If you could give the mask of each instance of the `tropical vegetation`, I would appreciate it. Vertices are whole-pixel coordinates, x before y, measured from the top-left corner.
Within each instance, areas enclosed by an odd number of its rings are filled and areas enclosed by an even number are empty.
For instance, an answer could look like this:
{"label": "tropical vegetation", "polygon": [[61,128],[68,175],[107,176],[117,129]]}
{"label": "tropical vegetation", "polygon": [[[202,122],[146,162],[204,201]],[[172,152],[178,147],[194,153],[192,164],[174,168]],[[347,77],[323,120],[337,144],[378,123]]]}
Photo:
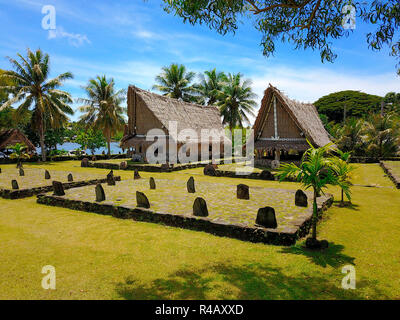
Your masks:
{"label": "tropical vegetation", "polygon": [[45,135],[47,122],[53,128],[60,128],[69,121],[67,115],[71,115],[74,113],[72,109],[69,105],[72,101],[70,94],[59,89],[63,84],[64,81],[73,77],[71,73],[67,72],[59,75],[53,79],[49,79],[50,69],[50,60],[49,55],[44,53],[39,49],[33,52],[28,48],[26,58],[17,53],[19,60],[8,58],[14,70],[9,70],[5,71],[0,75],[0,79],[10,79],[11,85],[1,86],[0,89],[8,90],[12,94],[0,107],[0,111],[10,107],[14,104],[20,104],[16,109],[15,114],[17,121],[24,118],[31,109],[32,114],[30,123],[32,128],[38,133],[42,154],[42,160],[46,161]]}
{"label": "tropical vegetation", "polygon": [[123,129],[125,122],[124,114],[126,114],[126,108],[121,106],[125,100],[126,91],[122,89],[117,91],[115,88],[115,84],[113,79],[107,79],[105,75],[101,76],[98,76],[94,79],[90,79],[88,84],[84,88],[88,98],[79,98],[78,101],[84,104],[79,109],[83,114],[80,119],[89,128],[96,130],[101,130],[107,142],[108,156],[111,154],[111,147],[110,147],[112,136],[116,134]]}
{"label": "tropical vegetation", "polygon": [[306,245],[310,248],[320,248],[327,245],[317,240],[317,226],[318,216],[317,197],[330,185],[339,185],[348,198],[350,199],[350,185],[348,180],[338,169],[340,165],[339,160],[333,153],[334,149],[331,143],[323,147],[315,148],[310,144],[310,147],[303,155],[300,166],[290,163],[283,164],[278,168],[277,175],[281,182],[287,179],[292,179],[302,184],[305,189],[313,189],[313,206],[312,229],[312,234],[311,238],[307,239]]}

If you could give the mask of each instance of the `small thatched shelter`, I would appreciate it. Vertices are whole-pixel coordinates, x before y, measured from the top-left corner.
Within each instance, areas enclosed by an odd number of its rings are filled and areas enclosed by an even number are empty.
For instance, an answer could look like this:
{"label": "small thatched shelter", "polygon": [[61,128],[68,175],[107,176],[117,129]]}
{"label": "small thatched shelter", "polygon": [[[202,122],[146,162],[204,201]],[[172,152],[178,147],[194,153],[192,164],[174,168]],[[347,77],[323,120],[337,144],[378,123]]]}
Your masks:
{"label": "small thatched shelter", "polygon": [[14,145],[17,143],[25,144],[27,146],[28,152],[32,153],[36,151],[35,147],[29,139],[18,129],[8,129],[10,130],[5,130],[0,132],[0,150],[4,150],[8,149],[9,146]]}
{"label": "small thatched shelter", "polygon": [[303,103],[290,99],[275,87],[269,85],[264,94],[259,112],[254,125],[254,133],[255,147],[257,158],[261,158],[266,155],[275,155],[275,159],[279,159],[281,153],[293,150],[303,152],[309,148],[306,138],[313,146],[320,147],[329,143],[330,139],[320,119],[317,111],[314,105],[309,103]]}
{"label": "small thatched shelter", "polygon": [[[210,140],[202,141],[201,130],[215,130],[224,133],[219,110],[216,106],[202,106],[163,96],[147,91],[143,90],[131,85],[128,89],[127,97],[128,109],[128,124],[125,130],[125,135],[121,141],[121,148],[126,149],[131,148],[135,150],[134,153],[140,155],[145,161],[146,149],[154,142],[145,140],[150,129],[161,129],[166,135],[168,145],[173,130],[178,133],[185,129],[191,129],[195,131],[197,135],[197,139],[192,139],[190,142],[198,145],[198,154],[200,155],[200,146],[203,142],[211,147]],[[184,144],[188,142],[187,138],[177,137],[176,142],[178,150]],[[171,123],[176,123],[176,129],[169,127]],[[223,152],[223,143],[221,140],[220,147],[221,152]],[[167,148],[167,159],[169,152]]]}

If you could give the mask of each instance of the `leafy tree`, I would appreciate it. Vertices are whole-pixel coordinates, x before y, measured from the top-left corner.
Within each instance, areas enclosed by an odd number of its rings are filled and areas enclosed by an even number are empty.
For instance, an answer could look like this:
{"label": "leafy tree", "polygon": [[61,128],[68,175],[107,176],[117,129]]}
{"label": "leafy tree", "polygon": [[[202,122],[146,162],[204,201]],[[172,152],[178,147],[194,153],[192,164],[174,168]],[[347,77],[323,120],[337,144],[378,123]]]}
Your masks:
{"label": "leafy tree", "polygon": [[231,131],[236,125],[242,128],[244,123],[251,124],[248,115],[255,117],[254,112],[254,108],[257,104],[255,100],[252,100],[257,96],[252,92],[250,80],[242,80],[242,76],[240,73],[231,75],[230,72],[227,77],[227,81],[218,95],[218,101],[217,105],[219,106],[221,114],[223,118],[223,123],[228,125]]}
{"label": "leafy tree", "polygon": [[89,98],[81,98],[77,100],[85,104],[78,109],[84,113],[81,117],[82,121],[95,130],[101,130],[106,138],[108,151],[108,155],[110,155],[111,151],[110,145],[112,136],[123,129],[125,122],[123,115],[127,109],[121,106],[122,102],[125,101],[125,90],[116,91],[114,85],[114,79],[108,80],[105,75],[103,76],[97,76],[96,79],[90,79],[88,85],[84,88],[88,97]]}
{"label": "leafy tree", "polygon": [[11,159],[17,159],[17,168],[20,167],[21,164],[24,159],[29,159],[30,157],[29,153],[27,151],[27,147],[25,144],[21,143],[17,143],[14,145],[7,146],[7,149],[9,149],[13,151],[11,155],[10,156]]}
{"label": "leafy tree", "polygon": [[205,104],[209,105],[213,105],[217,102],[219,93],[222,89],[224,84],[227,80],[225,73],[221,72],[217,72],[215,68],[209,71],[205,71],[204,74],[200,74],[200,80],[201,80],[200,84],[196,86],[196,90],[199,94]]}
{"label": "leafy tree", "polygon": [[346,193],[348,189],[348,184],[343,184],[336,173],[334,169],[337,158],[331,154],[332,143],[320,148],[315,148],[312,146],[304,153],[299,167],[292,163],[288,164],[283,164],[278,168],[277,175],[280,181],[281,182],[288,178],[294,179],[301,183],[307,189],[313,188],[313,207],[312,230],[312,237],[306,241],[306,245],[310,247],[315,247],[317,240],[317,222],[318,218],[317,197],[329,184],[334,185],[339,185]]}
{"label": "leafy tree", "polygon": [[57,145],[60,145],[64,143],[65,139],[65,131],[67,131],[63,128],[58,128],[60,129],[50,129],[46,130],[45,135],[45,144],[47,148],[51,150],[52,149],[57,150]]}
{"label": "leafy tree", "polygon": [[196,91],[194,87],[191,83],[195,76],[195,72],[187,72],[185,65],[171,64],[170,66],[162,68],[162,73],[157,76],[155,80],[158,84],[154,85],[152,88],[161,92],[166,96],[173,98],[178,99],[189,102],[193,102],[196,100],[195,95]]}
{"label": "leafy tree", "polygon": [[344,115],[346,112],[346,117],[362,117],[371,112],[379,112],[382,99],[381,97],[364,93],[357,91],[348,90],[330,94],[322,97],[314,103],[319,113],[327,116],[328,120],[331,121],[340,122],[344,120]]}
{"label": "leafy tree", "polygon": [[[349,13],[349,9],[344,7],[350,3],[346,0],[235,0],[228,1],[224,0],[163,0],[165,10],[169,13],[176,15],[193,25],[198,24],[204,24],[221,34],[233,33],[238,29],[238,25],[245,21],[252,24],[262,35],[261,45],[265,56],[273,55],[278,41],[292,43],[295,49],[311,49],[320,51],[321,61],[333,61],[337,56],[332,50],[332,39],[338,39],[349,36],[351,32],[343,27],[344,17]],[[361,1],[354,2],[355,14],[366,23],[370,23],[378,28],[367,34],[366,40],[371,50],[380,50],[387,45],[391,48],[391,55],[400,58],[400,42],[396,31],[400,24],[400,3],[396,0],[390,0],[384,1],[375,0],[367,2]]]}
{"label": "leafy tree", "polygon": [[400,135],[399,134],[399,125],[393,113],[388,114],[383,116],[379,114],[374,114],[370,116],[369,120],[366,124],[366,128],[365,128],[367,148],[366,149],[367,154],[372,157],[379,157],[377,158],[395,156],[399,150]]}
{"label": "leafy tree", "polygon": [[[8,58],[15,71],[5,71],[0,77],[0,79],[9,79],[13,82],[11,86],[5,87],[13,92],[13,97],[9,99],[0,107],[0,111],[16,103],[22,103],[17,107],[16,114],[17,121],[27,114],[28,110],[32,107],[32,111],[31,126],[38,132],[42,154],[42,160],[46,161],[45,139],[46,123],[46,117],[52,128],[60,128],[68,121],[67,114],[73,114],[73,110],[69,105],[72,101],[70,94],[64,91],[57,89],[62,85],[65,80],[72,78],[72,74],[68,72],[60,75],[48,81],[50,62],[49,55],[44,53],[39,49],[34,52],[28,49],[26,58],[19,54],[20,62],[14,59]],[[3,85],[0,89],[5,89]]]}
{"label": "leafy tree", "polygon": [[397,114],[400,110],[400,93],[390,92],[388,93],[387,93],[383,99],[383,101],[385,104],[385,111],[393,112],[397,112]]}
{"label": "leafy tree", "polygon": [[75,140],[75,142],[81,145],[81,149],[85,150],[89,149],[93,155],[95,154],[95,150],[106,146],[106,141],[101,131],[97,131],[92,129],[88,129],[90,130],[80,132],[77,136]]}

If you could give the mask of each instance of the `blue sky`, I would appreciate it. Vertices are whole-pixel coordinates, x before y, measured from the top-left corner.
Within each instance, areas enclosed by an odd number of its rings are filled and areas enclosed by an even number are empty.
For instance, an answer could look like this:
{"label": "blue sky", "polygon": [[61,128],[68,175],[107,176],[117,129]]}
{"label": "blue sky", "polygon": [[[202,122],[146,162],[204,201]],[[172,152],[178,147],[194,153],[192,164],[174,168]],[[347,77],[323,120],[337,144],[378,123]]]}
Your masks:
{"label": "blue sky", "polygon": [[[183,23],[180,18],[167,14],[161,7],[161,0],[76,1],[34,0],[0,0],[0,68],[6,69],[10,66],[5,56],[15,57],[17,53],[25,53],[26,48],[40,48],[51,55],[51,68],[53,76],[62,72],[71,71],[74,75],[74,79],[67,82],[64,89],[70,91],[74,98],[83,96],[81,86],[97,75],[104,74],[115,79],[118,88],[126,88],[130,83],[149,90],[154,83],[154,77],[159,73],[162,66],[175,62],[185,64],[188,69],[198,72],[215,68],[228,72],[241,72],[245,77],[253,80],[253,89],[258,95],[257,102],[261,100],[263,91],[270,83],[284,91],[289,97],[303,101],[313,101],[326,94],[341,90],[360,90],[364,92],[381,95],[391,91],[400,91],[400,79],[395,72],[395,59],[389,56],[388,50],[373,52],[366,47],[365,34],[370,28],[357,20],[357,29],[346,39],[333,42],[338,57],[334,63],[321,63],[319,52],[296,50],[289,44],[278,44],[275,56],[271,58],[263,57],[260,42],[261,36],[251,24],[242,24],[235,35],[222,36],[204,26],[193,26]],[[53,5],[56,10],[56,29],[51,36],[48,30],[42,29],[42,9],[43,5]],[[72,119],[79,117],[78,112]]]}

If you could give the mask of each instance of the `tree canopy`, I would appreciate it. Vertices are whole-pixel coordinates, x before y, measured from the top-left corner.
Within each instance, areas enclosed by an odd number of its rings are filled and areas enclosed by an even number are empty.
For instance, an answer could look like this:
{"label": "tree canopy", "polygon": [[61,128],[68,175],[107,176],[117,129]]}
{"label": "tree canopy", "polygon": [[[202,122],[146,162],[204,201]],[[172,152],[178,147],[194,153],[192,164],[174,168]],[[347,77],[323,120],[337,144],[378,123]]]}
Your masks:
{"label": "tree canopy", "polygon": [[182,18],[184,22],[188,22],[193,25],[198,24],[205,24],[222,35],[238,30],[238,25],[244,21],[252,23],[262,36],[261,43],[264,55],[269,56],[274,54],[278,41],[291,43],[297,49],[306,49],[319,50],[322,62],[327,61],[331,62],[337,57],[332,48],[332,40],[347,37],[353,29],[344,29],[343,25],[352,14],[351,8],[354,8],[354,17],[358,18],[377,27],[375,30],[366,35],[366,42],[371,50],[381,50],[385,45],[389,47],[393,56],[400,59],[400,40],[395,32],[400,24],[400,3],[396,0],[381,1],[377,0],[367,2],[363,1],[333,0],[196,0],[163,0],[165,10]]}
{"label": "tree canopy", "polygon": [[334,93],[324,96],[319,99],[314,103],[319,113],[328,117],[329,121],[339,122],[344,120],[344,111],[346,108],[346,116],[349,117],[355,116],[356,117],[362,117],[366,115],[370,112],[378,112],[380,109],[380,105],[382,101],[382,97],[357,91],[348,90]]}

